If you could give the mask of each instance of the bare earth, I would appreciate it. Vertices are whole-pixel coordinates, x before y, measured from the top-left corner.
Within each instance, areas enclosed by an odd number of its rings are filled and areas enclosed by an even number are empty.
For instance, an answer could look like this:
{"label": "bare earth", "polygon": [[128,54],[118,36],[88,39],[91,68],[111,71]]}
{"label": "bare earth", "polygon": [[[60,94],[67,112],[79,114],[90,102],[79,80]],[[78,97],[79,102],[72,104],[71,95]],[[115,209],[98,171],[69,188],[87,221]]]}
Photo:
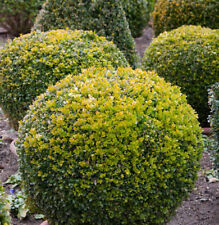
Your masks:
{"label": "bare earth", "polygon": [[[177,210],[176,215],[167,225],[219,225],[219,182],[211,183],[207,181],[205,175],[206,171],[210,170],[212,165],[209,159],[209,153],[205,152],[202,159],[201,164],[202,167],[199,173],[199,177],[196,183],[196,185],[193,191]],[[11,153],[9,148],[11,140],[14,136],[8,124],[7,120],[0,110],[0,138],[5,137],[3,143],[0,142],[0,181],[5,182],[8,178],[8,177],[16,172],[18,168],[17,160],[15,156]],[[150,44],[153,36],[153,31],[151,27],[147,27],[144,31],[144,35],[141,37],[136,39],[136,47],[139,54],[142,58],[145,48]],[[13,217],[12,225],[40,225],[42,222],[42,220],[36,220],[30,217],[20,222],[17,218]],[[7,192],[8,192],[9,186],[5,186]]]}
{"label": "bare earth", "polygon": [[153,37],[154,37],[154,32],[151,26],[147,26],[144,30],[144,32],[142,36],[138,38],[135,39],[136,47],[136,49],[140,57],[143,57],[145,49],[149,46],[151,42]]}

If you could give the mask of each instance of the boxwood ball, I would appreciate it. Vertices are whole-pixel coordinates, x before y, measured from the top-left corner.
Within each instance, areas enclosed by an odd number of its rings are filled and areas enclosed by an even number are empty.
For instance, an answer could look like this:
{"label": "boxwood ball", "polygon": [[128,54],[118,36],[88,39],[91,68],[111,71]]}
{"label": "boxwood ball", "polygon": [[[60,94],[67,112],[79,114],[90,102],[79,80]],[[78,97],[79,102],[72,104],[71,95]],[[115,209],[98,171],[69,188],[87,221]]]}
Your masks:
{"label": "boxwood ball", "polygon": [[32,203],[47,217],[51,224],[59,225],[92,224],[116,225],[121,224],[161,224],[168,220],[176,208],[187,195],[192,188],[197,175],[202,148],[201,130],[194,110],[187,104],[186,97],[180,93],[179,88],[167,83],[153,72],[146,72],[129,68],[118,68],[118,70],[110,70],[103,68],[91,68],[76,76],[68,76],[54,86],[50,86],[44,94],[40,95],[31,107],[20,126],[17,147],[24,186]]}
{"label": "boxwood ball", "polygon": [[49,85],[54,84],[65,76],[70,73],[76,75],[81,72],[81,69],[90,67],[91,66],[111,66],[116,68],[119,66],[128,66],[128,63],[123,55],[112,42],[107,41],[104,37],[98,37],[95,33],[90,31],[68,30],[53,30],[55,31],[43,32],[34,32],[15,39],[1,49],[0,72],[0,104],[5,114],[9,119],[11,126],[18,130],[18,121],[23,118],[27,110],[37,96],[45,91]]}
{"label": "boxwood ball", "polygon": [[160,76],[164,77],[167,81],[172,83],[172,84],[180,86],[183,93],[187,95],[188,103],[195,109],[199,116],[199,121],[203,127],[209,126],[207,117],[211,113],[208,104],[208,95],[207,91],[214,83],[219,81],[219,30],[213,30],[209,28],[205,28],[198,26],[183,26],[174,30],[160,34],[157,38],[153,39],[152,43],[145,51],[142,64],[143,64],[142,68],[146,70],[155,70]]}

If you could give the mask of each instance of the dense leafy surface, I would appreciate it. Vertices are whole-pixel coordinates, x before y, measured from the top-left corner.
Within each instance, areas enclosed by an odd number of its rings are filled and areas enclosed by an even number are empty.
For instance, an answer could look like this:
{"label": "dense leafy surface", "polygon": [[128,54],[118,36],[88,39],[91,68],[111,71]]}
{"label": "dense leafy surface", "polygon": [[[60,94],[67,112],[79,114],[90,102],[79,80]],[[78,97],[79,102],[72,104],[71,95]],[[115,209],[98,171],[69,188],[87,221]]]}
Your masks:
{"label": "dense leafy surface", "polygon": [[50,86],[46,92],[37,98],[25,117],[19,129],[19,139],[17,145],[20,161],[20,168],[26,189],[32,202],[47,216],[51,224],[65,225],[82,224],[90,225],[102,224],[106,225],[131,224],[161,224],[166,221],[192,188],[197,175],[202,148],[201,130],[193,109],[187,104],[185,96],[181,94],[179,88],[167,83],[153,72],[120,68],[116,71],[91,68],[76,76],[68,76],[54,86]]}
{"label": "dense leafy surface", "polygon": [[120,1],[114,0],[98,0],[94,1],[88,0],[74,0],[76,1],[68,0],[48,0],[44,5],[42,10],[38,16],[35,25],[33,29],[38,30],[46,31],[56,29],[69,27],[71,29],[93,30],[99,35],[107,37],[107,39],[114,42],[117,46],[125,55],[127,59],[131,66],[136,67],[138,64],[137,54],[136,53],[134,40],[132,37],[126,17],[122,6]]}
{"label": "dense leafy surface", "polygon": [[55,30],[57,31],[45,32],[35,32],[16,39],[7,45],[1,50],[0,73],[0,104],[5,113],[9,118],[11,124],[16,130],[18,127],[18,121],[24,117],[26,111],[35,98],[35,97],[44,92],[49,85],[54,84],[59,80],[63,78],[69,73],[76,75],[81,72],[81,69],[90,67],[91,66],[111,66],[115,67],[122,66],[129,66],[125,58],[112,42],[107,41],[104,37],[100,37],[92,32],[64,30]]}
{"label": "dense leafy surface", "polygon": [[199,25],[207,27],[214,29],[219,29],[219,1],[217,0],[162,0],[158,0],[156,4],[155,3],[155,8],[153,14],[153,25],[155,32],[156,36],[165,31],[168,31],[179,27],[183,25]]}
{"label": "dense leafy surface", "polygon": [[44,0],[1,0],[0,3],[0,26],[5,28],[12,36],[19,36],[20,34],[24,34],[30,32],[30,30],[33,24],[35,18],[41,8],[42,3],[43,4]]}
{"label": "dense leafy surface", "polygon": [[0,224],[3,225],[10,225],[10,216],[9,212],[10,208],[9,207],[9,203],[5,194],[4,191],[1,181],[0,182]]}
{"label": "dense leafy surface", "polygon": [[149,21],[152,7],[152,2],[149,0],[122,0],[122,5],[125,12],[126,17],[133,37],[138,37],[142,35],[143,30]]}
{"label": "dense leafy surface", "polygon": [[208,28],[202,28],[199,26],[182,26],[182,27],[172,31],[163,33],[159,37],[154,39],[149,47],[145,52],[143,60],[143,68],[147,70],[154,70],[168,81],[181,87],[182,92],[187,95],[188,103],[196,110],[199,115],[199,120],[203,126],[208,126],[207,119],[210,112],[208,105],[208,95],[207,91],[210,86],[219,80],[219,30],[212,30]]}
{"label": "dense leafy surface", "polygon": [[209,88],[209,103],[211,110],[210,122],[213,129],[214,136],[215,140],[214,153],[214,165],[217,172],[218,178],[219,176],[219,82],[218,82],[212,86],[210,90]]}

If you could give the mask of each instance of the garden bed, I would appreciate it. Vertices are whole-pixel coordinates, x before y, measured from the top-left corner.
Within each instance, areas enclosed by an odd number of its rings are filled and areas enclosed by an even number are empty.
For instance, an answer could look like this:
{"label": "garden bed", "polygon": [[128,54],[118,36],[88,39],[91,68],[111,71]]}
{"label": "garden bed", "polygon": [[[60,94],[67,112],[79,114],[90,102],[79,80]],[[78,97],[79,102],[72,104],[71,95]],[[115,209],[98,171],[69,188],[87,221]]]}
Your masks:
{"label": "garden bed", "polygon": [[[182,204],[177,210],[177,214],[167,225],[219,225],[219,182],[214,182],[217,180],[207,180],[206,173],[211,169],[212,165],[210,159],[210,155],[208,151],[205,151],[201,163],[201,169],[198,174],[198,179],[195,187],[193,191],[188,198]],[[3,183],[13,174],[18,170],[18,165],[16,156],[10,151],[10,144],[15,137],[13,133],[8,124],[7,119],[4,118],[2,113],[0,110],[0,140],[3,139],[0,143],[0,178]],[[136,45],[139,55],[143,56],[145,49],[150,43],[153,36],[153,31],[151,27],[147,27],[142,37],[136,39]],[[25,218],[27,219],[21,221],[13,216],[12,225],[38,225],[42,223],[42,220],[36,220],[31,217]],[[7,192],[9,192],[10,185],[5,186]]]}

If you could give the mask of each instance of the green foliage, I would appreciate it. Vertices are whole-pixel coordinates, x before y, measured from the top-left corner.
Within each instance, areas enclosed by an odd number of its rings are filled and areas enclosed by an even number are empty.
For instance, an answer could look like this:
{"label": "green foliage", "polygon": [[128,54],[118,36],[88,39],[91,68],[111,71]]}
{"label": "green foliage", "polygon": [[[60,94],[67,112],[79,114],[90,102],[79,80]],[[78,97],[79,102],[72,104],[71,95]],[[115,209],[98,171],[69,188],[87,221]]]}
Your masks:
{"label": "green foliage", "polygon": [[41,8],[42,3],[43,4],[44,0],[1,0],[0,3],[0,26],[5,28],[12,36],[18,36],[21,34],[29,33],[34,21],[36,16]]}
{"label": "green foliage", "polygon": [[5,184],[12,184],[11,188],[13,189],[21,185],[22,180],[21,177],[20,173],[16,173],[16,174],[11,175],[7,181],[6,180]]}
{"label": "green foliage", "polygon": [[219,0],[194,0],[196,1],[188,0],[158,0],[155,4],[153,15],[153,26],[156,36],[165,31],[168,31],[179,27],[183,25],[199,25],[207,27],[214,29],[219,29]]}
{"label": "green foliage", "polygon": [[199,120],[203,126],[208,126],[207,118],[210,112],[208,105],[208,95],[207,91],[210,86],[219,80],[219,30],[212,30],[208,28],[202,28],[199,26],[182,26],[182,27],[172,31],[163,33],[158,37],[154,39],[149,47],[145,52],[143,60],[143,68],[147,70],[154,70],[168,81],[181,87],[182,92],[187,95],[189,104],[196,110],[199,115]]}
{"label": "green foliage", "polygon": [[18,121],[24,117],[26,111],[35,98],[37,96],[45,91],[49,85],[54,84],[59,80],[63,78],[70,73],[76,75],[81,72],[81,69],[90,67],[91,66],[102,66],[107,67],[111,66],[115,67],[122,66],[128,66],[125,58],[112,42],[108,42],[104,37],[97,36],[94,32],[90,32],[65,30],[57,30],[44,33],[42,32],[35,32],[13,40],[12,42],[4,46],[5,47],[1,50],[0,73],[0,104],[5,114],[9,119],[11,125],[16,129],[18,128]]}
{"label": "green foliage", "polygon": [[122,5],[125,12],[128,23],[133,37],[138,37],[142,35],[143,30],[149,21],[150,17],[151,2],[147,0],[122,0]]}
{"label": "green foliage", "polygon": [[26,204],[25,199],[26,201],[26,197],[24,193],[25,192],[19,191],[12,195],[10,195],[9,194],[8,199],[10,203],[11,213],[15,215],[17,215],[15,216],[21,220],[27,217],[28,212],[29,214],[29,209]]}
{"label": "green foliage", "polygon": [[22,181],[20,173],[17,173],[9,177],[9,179],[4,183],[7,184],[12,184],[10,188],[11,195],[8,196],[8,198],[10,206],[11,213],[17,216],[20,220],[26,218],[27,214],[29,210],[25,202],[26,197],[23,191],[16,191],[15,188],[19,188],[20,190],[21,183]]}
{"label": "green foliage", "polygon": [[10,221],[11,221],[9,212],[10,210],[9,203],[7,199],[7,197],[4,192],[4,189],[0,180],[0,224],[3,225],[10,225]]}
{"label": "green foliage", "polygon": [[[34,212],[34,209],[29,210],[31,209],[30,208],[27,202],[28,202],[28,199],[23,188],[22,187],[22,181],[20,173],[19,172],[9,177],[9,179],[4,183],[7,184],[11,184],[10,188],[10,192],[11,194],[7,197],[10,207],[10,212],[15,215],[15,216],[21,220],[25,218]],[[41,219],[45,217],[41,214],[35,214],[34,217],[36,219]]]}
{"label": "green foliage", "polygon": [[33,30],[38,30],[45,31],[69,27],[72,30],[76,29],[89,30],[95,31],[99,36],[105,36],[109,40],[114,42],[117,46],[125,55],[129,63],[135,68],[138,64],[138,60],[135,48],[135,44],[130,31],[128,23],[126,19],[125,13],[123,9],[120,1],[114,0],[98,0],[94,1],[88,0],[84,1],[78,0],[73,1],[71,0],[47,0],[37,18],[34,26]]}
{"label": "green foliage", "polygon": [[214,166],[217,171],[218,178],[219,176],[219,82],[215,83],[217,84],[212,85],[211,89],[209,89],[209,103],[211,110],[210,123],[213,129],[215,142],[214,147]]}
{"label": "green foliage", "polygon": [[170,216],[192,188],[197,175],[202,148],[201,130],[198,123],[196,114],[178,88],[167,83],[153,72],[145,72],[128,68],[120,68],[116,71],[112,71],[102,68],[91,68],[76,76],[69,76],[51,87],[34,102],[20,126],[17,147],[19,155],[20,169],[26,190],[33,203],[43,212],[52,224],[65,225],[82,224],[91,225],[102,224],[107,225],[130,224],[134,225],[145,224],[161,224],[168,220]]}

